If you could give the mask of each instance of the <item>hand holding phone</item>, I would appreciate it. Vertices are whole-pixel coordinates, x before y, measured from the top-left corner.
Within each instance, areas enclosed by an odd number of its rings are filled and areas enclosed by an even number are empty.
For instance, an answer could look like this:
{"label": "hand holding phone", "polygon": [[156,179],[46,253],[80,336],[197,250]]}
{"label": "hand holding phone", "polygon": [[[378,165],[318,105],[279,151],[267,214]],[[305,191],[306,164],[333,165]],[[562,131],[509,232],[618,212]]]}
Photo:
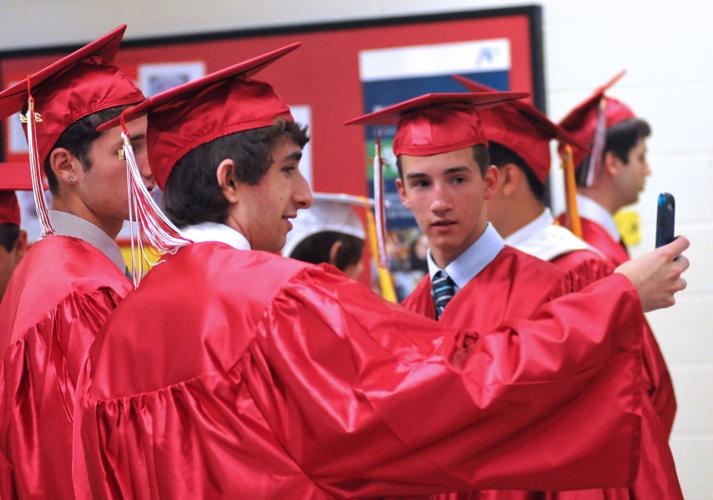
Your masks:
{"label": "hand holding phone", "polygon": [[674,196],[665,192],[660,194],[658,198],[657,209],[656,238],[656,248],[660,247],[669,243],[674,239],[675,204]]}

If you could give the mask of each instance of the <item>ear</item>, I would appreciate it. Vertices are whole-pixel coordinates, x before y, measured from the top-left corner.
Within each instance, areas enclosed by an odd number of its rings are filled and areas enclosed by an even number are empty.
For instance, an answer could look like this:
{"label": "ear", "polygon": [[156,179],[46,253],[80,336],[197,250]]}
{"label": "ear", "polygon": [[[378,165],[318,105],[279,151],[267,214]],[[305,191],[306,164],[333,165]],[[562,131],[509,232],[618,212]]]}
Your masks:
{"label": "ear", "polygon": [[395,179],[395,182],[397,189],[401,202],[406,209],[411,209],[411,206],[407,196],[405,184],[401,176],[400,176]]}
{"label": "ear", "polygon": [[336,240],[332,245],[329,251],[329,263],[336,267],[337,258],[342,248],[343,244],[341,240]]}
{"label": "ear", "polygon": [[602,171],[611,177],[615,177],[624,165],[620,158],[612,151],[607,151],[604,156],[602,162]]}
{"label": "ear", "polygon": [[235,166],[233,160],[229,159],[224,159],[218,166],[216,173],[216,179],[226,200],[231,204],[237,203],[239,199],[239,183],[237,179]]}
{"label": "ear", "polygon": [[50,154],[49,159],[52,171],[60,184],[72,185],[76,183],[82,168],[81,163],[78,158],[67,149],[62,147],[54,149]]}
{"label": "ear", "polygon": [[498,168],[493,165],[490,165],[483,175],[483,181],[485,186],[484,195],[484,199],[487,200],[491,198],[495,193],[498,184],[498,180],[500,176],[500,172]]}
{"label": "ear", "polygon": [[20,230],[18,237],[14,245],[13,249],[15,261],[15,264],[18,264],[25,254],[28,246],[27,241],[27,234],[25,230]]}
{"label": "ear", "polygon": [[501,178],[500,184],[502,185],[502,191],[505,196],[511,196],[518,191],[522,183],[524,175],[522,171],[513,163],[508,163],[503,168],[499,169]]}

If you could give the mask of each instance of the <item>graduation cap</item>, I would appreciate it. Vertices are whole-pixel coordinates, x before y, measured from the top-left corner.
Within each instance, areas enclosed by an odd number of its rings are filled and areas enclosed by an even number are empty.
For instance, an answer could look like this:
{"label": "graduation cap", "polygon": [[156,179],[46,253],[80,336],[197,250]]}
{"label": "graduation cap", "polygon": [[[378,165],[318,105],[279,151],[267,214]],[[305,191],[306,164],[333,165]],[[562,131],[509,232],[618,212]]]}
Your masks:
{"label": "graduation cap", "polygon": [[[624,69],[606,83],[595,90],[592,95],[576,107],[560,121],[559,125],[573,136],[579,143],[592,148],[592,160],[599,161],[604,145],[606,130],[615,124],[635,117],[633,110],[622,102],[604,94],[626,74]],[[586,155],[585,151],[574,151],[573,162],[579,168]],[[588,165],[590,172],[594,172],[595,169]],[[559,152],[562,152],[562,145]]]}
{"label": "graduation cap", "polygon": [[282,251],[283,255],[289,257],[299,244],[311,236],[323,232],[337,232],[353,236],[362,239],[366,238],[363,224],[352,207],[368,207],[373,203],[369,199],[352,195],[337,193],[313,193],[313,205],[308,209],[299,211],[297,217],[292,221],[293,229],[288,233],[285,245]]}
{"label": "graduation cap", "polygon": [[480,123],[478,110],[528,96],[530,94],[518,92],[476,92],[472,93],[429,93],[347,121],[346,125],[399,125],[393,141],[393,149],[394,155],[428,156],[452,151],[480,144],[487,144]]}
{"label": "graduation cap", "polygon": [[135,106],[126,109],[121,116],[102,125],[97,130],[102,131],[119,125],[121,121],[129,121],[144,114],[148,115],[147,140],[148,156],[153,175],[159,187],[164,190],[168,178],[174,166],[185,154],[201,145],[230,134],[271,125],[278,119],[293,120],[289,108],[278,96],[269,84],[255,80],[250,77],[283,56],[299,47],[301,43],[294,43],[236,64],[156,95]]}
{"label": "graduation cap", "polygon": [[117,52],[127,25],[122,25],[105,35],[0,92],[0,117],[8,116],[13,113],[22,111],[31,97],[34,101],[35,119],[41,119],[37,126],[37,140],[40,162],[43,164],[49,152],[61,135],[71,124],[91,114],[110,108],[123,105],[134,104],[143,100],[143,95],[133,82],[113,64]]}
{"label": "graduation cap", "polygon": [[[550,140],[555,139],[580,149],[586,152],[587,148],[577,142],[575,137],[551,121],[540,111],[529,103],[522,101],[513,101],[498,106],[486,109],[480,111],[481,124],[484,134],[488,141],[495,142],[513,151],[525,161],[540,182],[544,183],[549,173],[551,165],[551,157],[549,144]],[[493,92],[496,90],[458,75],[452,77],[472,92]]]}
{"label": "graduation cap", "polygon": [[20,226],[21,220],[20,209],[15,192],[19,190],[28,191],[32,190],[32,182],[29,169],[29,165],[25,163],[0,163],[0,224],[12,224]]}
{"label": "graduation cap", "polygon": [[204,77],[170,89],[125,110],[115,119],[101,125],[97,130],[102,131],[121,125],[129,178],[129,210],[131,219],[137,221],[131,233],[134,282],[136,287],[142,273],[144,240],[158,252],[171,252],[188,242],[160,209],[146,189],[133,153],[125,123],[140,116],[147,115],[148,121],[146,138],[149,163],[158,186],[163,190],[175,164],[191,150],[224,136],[243,131],[269,126],[279,119],[293,120],[289,108],[277,95],[270,84],[249,78],[254,74],[301,45],[294,43],[212,73]]}
{"label": "graduation cap", "polygon": [[42,177],[42,166],[54,145],[66,129],[75,122],[91,114],[113,107],[134,104],[143,100],[144,96],[134,83],[113,64],[126,27],[122,25],[105,35],[0,92],[0,117],[5,117],[27,108],[27,112],[21,114],[28,143],[38,216],[43,228],[43,234],[53,233],[41,191]]}

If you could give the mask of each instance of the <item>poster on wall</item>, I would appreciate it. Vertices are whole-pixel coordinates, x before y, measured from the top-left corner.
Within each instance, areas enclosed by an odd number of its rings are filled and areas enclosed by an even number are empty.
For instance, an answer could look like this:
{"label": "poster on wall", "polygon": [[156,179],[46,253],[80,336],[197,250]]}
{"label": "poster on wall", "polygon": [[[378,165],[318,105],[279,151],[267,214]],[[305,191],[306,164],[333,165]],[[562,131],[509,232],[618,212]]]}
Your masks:
{"label": "poster on wall", "polygon": [[[502,90],[531,92],[531,101],[542,109],[544,102],[544,80],[542,55],[541,6],[530,5],[508,8],[270,28],[184,35],[124,41],[115,62],[125,73],[139,82],[148,95],[291,43],[301,42],[300,48],[266,67],[251,77],[269,82],[281,98],[292,107],[296,121],[309,125],[310,143],[304,154],[302,169],[315,191],[368,195],[373,132],[360,127],[345,127],[344,122],[367,111],[427,92],[463,90],[449,75],[458,73]],[[49,47],[0,53],[0,82],[3,86],[49,64],[78,47]],[[26,158],[18,128],[3,123],[1,152],[5,161],[21,161]],[[413,224],[400,204],[391,202],[388,209],[389,224],[393,229],[413,231]],[[398,239],[394,239],[394,263],[409,261],[414,252]],[[414,266],[422,266],[423,259],[413,258]],[[388,143],[383,152],[389,153]]]}
{"label": "poster on wall", "polygon": [[197,62],[168,63],[154,64],[143,64],[139,66],[138,73],[139,86],[146,97],[151,97],[162,92],[197,79],[205,75],[205,64],[201,61]]}

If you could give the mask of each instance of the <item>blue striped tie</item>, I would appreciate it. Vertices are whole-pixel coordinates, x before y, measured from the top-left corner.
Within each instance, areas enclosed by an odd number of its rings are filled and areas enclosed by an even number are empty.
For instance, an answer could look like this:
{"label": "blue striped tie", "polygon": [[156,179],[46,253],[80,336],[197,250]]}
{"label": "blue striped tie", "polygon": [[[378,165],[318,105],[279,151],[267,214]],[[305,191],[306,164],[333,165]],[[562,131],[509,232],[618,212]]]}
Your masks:
{"label": "blue striped tie", "polygon": [[438,319],[442,314],[444,309],[448,303],[453,297],[455,293],[455,284],[451,278],[444,271],[440,270],[435,273],[432,282],[432,297],[436,312],[436,318]]}

